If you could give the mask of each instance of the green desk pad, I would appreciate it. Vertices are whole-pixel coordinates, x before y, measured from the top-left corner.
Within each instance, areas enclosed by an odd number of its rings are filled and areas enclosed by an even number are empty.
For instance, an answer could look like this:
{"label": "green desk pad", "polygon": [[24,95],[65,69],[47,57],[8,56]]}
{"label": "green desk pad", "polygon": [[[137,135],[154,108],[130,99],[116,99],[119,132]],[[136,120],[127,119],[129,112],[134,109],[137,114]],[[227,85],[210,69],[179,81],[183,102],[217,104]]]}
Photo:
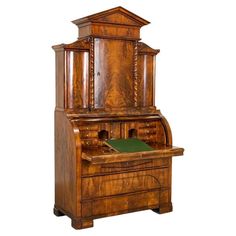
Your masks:
{"label": "green desk pad", "polygon": [[134,138],[130,138],[126,139],[111,139],[104,142],[106,145],[110,147],[119,152],[137,152],[146,151],[150,151],[154,150],[154,149],[142,141],[138,139]]}

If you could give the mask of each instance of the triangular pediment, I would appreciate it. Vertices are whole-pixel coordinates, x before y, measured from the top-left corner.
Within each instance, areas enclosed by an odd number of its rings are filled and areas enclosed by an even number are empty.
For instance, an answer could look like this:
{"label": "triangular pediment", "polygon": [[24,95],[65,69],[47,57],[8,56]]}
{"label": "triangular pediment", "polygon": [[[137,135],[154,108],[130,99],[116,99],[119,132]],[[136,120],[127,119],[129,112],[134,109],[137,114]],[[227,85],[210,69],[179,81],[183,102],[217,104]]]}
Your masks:
{"label": "triangular pediment", "polygon": [[153,54],[155,55],[159,53],[161,51],[158,49],[154,49],[149,46],[146,44],[142,42],[139,42],[138,45],[138,53],[141,54]]}
{"label": "triangular pediment", "polygon": [[124,7],[118,7],[111,9],[95,14],[85,17],[78,19],[72,22],[79,26],[90,22],[93,23],[108,23],[122,25],[127,25],[140,27],[149,23],[148,21],[123,8]]}

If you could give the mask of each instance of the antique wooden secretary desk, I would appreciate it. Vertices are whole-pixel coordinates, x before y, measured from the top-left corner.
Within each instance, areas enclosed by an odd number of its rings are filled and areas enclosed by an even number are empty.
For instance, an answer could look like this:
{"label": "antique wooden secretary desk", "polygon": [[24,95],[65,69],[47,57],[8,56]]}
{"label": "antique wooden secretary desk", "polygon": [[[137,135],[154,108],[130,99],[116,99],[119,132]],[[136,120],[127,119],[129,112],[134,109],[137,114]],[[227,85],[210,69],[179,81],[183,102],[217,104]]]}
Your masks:
{"label": "antique wooden secretary desk", "polygon": [[[183,155],[183,148],[172,147],[172,139],[171,130],[165,118],[155,106],[155,57],[159,52],[140,41],[140,28],[149,22],[121,7],[111,9],[73,21],[79,28],[79,39],[71,44],[64,44],[52,46],[56,53],[56,98],[55,121],[55,199],[54,214],[58,216],[65,215],[71,217],[73,228],[80,229],[93,226],[93,219],[108,216],[148,209],[161,213],[172,211],[171,190],[172,156]],[[114,151],[103,144],[106,139],[126,139],[134,137],[143,141],[153,147],[152,151],[121,153]]]}

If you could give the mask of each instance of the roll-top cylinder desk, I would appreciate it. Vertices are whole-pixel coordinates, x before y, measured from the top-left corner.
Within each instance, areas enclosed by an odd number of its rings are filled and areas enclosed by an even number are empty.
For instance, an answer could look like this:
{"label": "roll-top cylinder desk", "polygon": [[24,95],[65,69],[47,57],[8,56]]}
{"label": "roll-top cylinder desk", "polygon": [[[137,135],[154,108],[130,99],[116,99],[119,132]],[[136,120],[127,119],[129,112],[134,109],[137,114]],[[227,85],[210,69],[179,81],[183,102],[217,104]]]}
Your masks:
{"label": "roll-top cylinder desk", "polygon": [[[182,155],[184,149],[172,146],[172,138],[170,126],[165,118],[155,106],[155,58],[159,51],[152,48],[140,41],[140,28],[149,22],[121,7],[111,9],[73,21],[79,28],[79,39],[72,43],[53,46],[56,54],[56,97],[55,120],[55,197],[54,214],[58,216],[66,215],[71,218],[73,228],[78,229],[92,227],[94,219],[102,217],[149,209],[159,213],[172,212],[171,189],[172,157]],[[137,152],[117,152],[103,144],[106,139],[121,139],[136,138],[151,146],[154,150]]]}

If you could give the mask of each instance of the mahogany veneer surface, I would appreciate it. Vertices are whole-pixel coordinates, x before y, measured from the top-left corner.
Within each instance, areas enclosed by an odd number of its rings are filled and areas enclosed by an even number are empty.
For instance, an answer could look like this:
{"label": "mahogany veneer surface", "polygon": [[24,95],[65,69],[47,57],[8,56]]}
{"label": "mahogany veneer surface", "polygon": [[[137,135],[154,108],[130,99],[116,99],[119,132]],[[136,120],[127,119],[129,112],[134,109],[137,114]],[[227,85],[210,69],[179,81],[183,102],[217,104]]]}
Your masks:
{"label": "mahogany veneer surface", "polygon": [[[184,149],[172,146],[172,138],[170,126],[165,118],[155,106],[155,71],[156,63],[155,58],[159,51],[152,48],[140,41],[140,28],[150,22],[121,7],[117,7],[112,9],[98,13],[73,21],[79,27],[79,37],[74,43],[53,46],[56,56],[56,97],[55,120],[55,196],[54,215],[59,216],[66,215],[72,219],[72,227],[79,229],[93,227],[93,219],[114,215],[149,209],[159,213],[172,212],[171,189],[172,157],[183,155]],[[124,153],[115,152],[103,144],[106,139],[119,139],[138,138],[155,149],[151,151]]]}

